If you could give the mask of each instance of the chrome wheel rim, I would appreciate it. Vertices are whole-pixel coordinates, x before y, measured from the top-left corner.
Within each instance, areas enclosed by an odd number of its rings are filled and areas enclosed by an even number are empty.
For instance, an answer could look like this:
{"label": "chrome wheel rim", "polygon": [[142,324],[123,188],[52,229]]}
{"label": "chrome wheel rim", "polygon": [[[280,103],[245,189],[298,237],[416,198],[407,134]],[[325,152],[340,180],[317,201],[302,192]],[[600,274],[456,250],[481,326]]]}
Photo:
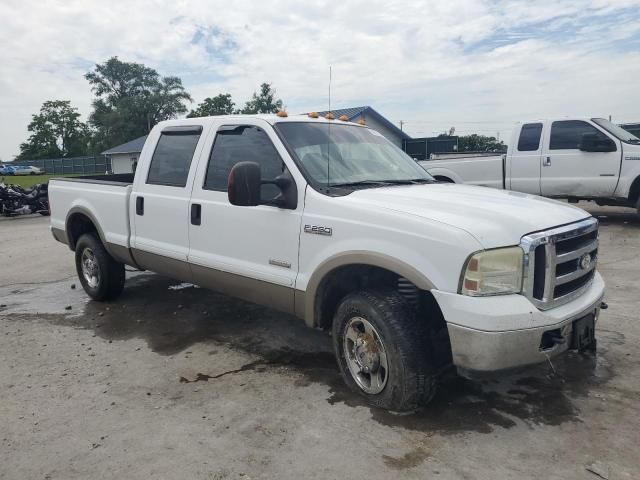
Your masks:
{"label": "chrome wheel rim", "polygon": [[86,248],[82,253],[81,260],[81,267],[83,276],[87,283],[91,288],[95,288],[99,285],[100,279],[100,273],[98,263],[94,253],[90,248]]}
{"label": "chrome wheel rim", "polygon": [[362,317],[352,317],[347,324],[343,340],[343,350],[347,365],[352,377],[363,391],[369,394],[376,394],[381,392],[387,383],[388,373],[388,362],[385,348],[379,333],[372,324]]}

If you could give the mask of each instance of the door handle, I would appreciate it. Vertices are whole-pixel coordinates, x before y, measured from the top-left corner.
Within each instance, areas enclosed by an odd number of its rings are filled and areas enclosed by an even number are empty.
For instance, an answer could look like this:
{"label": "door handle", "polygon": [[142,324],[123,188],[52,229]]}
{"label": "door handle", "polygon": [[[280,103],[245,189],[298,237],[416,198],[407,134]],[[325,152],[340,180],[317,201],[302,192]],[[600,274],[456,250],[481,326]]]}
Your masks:
{"label": "door handle", "polygon": [[141,216],[144,215],[144,197],[140,196],[136,197],[136,214]]}
{"label": "door handle", "polygon": [[201,206],[202,205],[193,203],[191,206],[191,213],[190,211],[191,223],[193,225],[201,225]]}
{"label": "door handle", "polygon": [[551,166],[551,158],[550,156],[546,156],[543,160],[543,166]]}

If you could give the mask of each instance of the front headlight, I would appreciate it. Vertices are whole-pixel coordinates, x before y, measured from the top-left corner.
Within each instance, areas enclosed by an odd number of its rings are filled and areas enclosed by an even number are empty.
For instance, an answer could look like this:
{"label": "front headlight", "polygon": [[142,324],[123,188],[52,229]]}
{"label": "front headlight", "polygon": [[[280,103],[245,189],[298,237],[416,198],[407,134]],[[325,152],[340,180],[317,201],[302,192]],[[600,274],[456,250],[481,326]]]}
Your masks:
{"label": "front headlight", "polygon": [[523,266],[523,250],[519,247],[508,247],[479,252],[473,255],[467,260],[460,285],[460,294],[472,296],[479,296],[520,293],[522,288]]}

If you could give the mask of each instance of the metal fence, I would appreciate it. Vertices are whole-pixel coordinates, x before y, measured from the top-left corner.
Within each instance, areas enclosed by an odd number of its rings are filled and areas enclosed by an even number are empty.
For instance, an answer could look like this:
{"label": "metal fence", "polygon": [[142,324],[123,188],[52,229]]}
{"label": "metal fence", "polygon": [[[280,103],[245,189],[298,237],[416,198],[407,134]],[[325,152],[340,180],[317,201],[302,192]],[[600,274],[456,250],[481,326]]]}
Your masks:
{"label": "metal fence", "polygon": [[103,155],[92,156],[31,160],[24,160],[16,161],[15,164],[33,166],[40,168],[47,174],[58,174],[62,175],[81,174],[100,174],[109,173],[112,171],[110,158]]}

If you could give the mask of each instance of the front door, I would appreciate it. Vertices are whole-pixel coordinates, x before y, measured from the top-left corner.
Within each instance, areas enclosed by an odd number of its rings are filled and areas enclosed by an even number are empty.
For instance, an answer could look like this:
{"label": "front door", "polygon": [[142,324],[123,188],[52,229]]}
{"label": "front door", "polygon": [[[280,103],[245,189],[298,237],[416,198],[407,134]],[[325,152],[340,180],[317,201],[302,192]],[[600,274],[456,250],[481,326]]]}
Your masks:
{"label": "front door", "polygon": [[[289,156],[270,126],[262,120],[248,119],[239,122],[223,122],[214,127],[215,133],[207,143],[208,161],[201,160],[194,185],[190,208],[194,215],[189,226],[190,247],[189,260],[196,283],[242,298],[271,305],[285,311],[293,311],[293,295],[298,268],[298,255],[300,228],[304,196],[304,183],[295,169]],[[298,190],[297,209],[285,209],[270,205],[243,207],[230,205],[227,192],[227,181],[231,168],[240,161],[258,162],[263,180],[271,180],[288,170],[294,177]],[[274,185],[263,185],[262,199],[267,202],[279,194],[279,189]]]}
{"label": "front door", "polygon": [[586,152],[579,149],[583,134],[595,134],[600,141],[611,137],[586,121],[578,120],[564,120],[551,122],[550,135],[545,139],[541,165],[541,190],[543,196],[572,197],[605,197],[612,196],[617,185],[621,160],[620,143],[616,140],[612,139],[616,145],[616,151],[610,152]]}

